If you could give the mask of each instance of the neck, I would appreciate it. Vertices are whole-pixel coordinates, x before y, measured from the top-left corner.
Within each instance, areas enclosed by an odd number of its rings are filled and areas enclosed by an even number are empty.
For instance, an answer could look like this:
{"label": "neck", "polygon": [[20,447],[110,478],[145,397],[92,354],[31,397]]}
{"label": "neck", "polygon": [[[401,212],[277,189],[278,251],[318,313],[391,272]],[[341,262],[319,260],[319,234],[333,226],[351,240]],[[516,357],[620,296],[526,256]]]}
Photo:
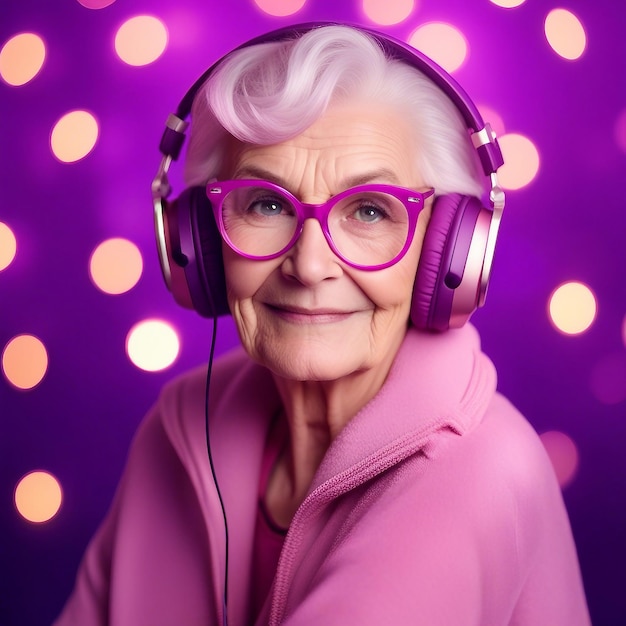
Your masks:
{"label": "neck", "polygon": [[352,418],[382,387],[392,363],[392,358],[384,367],[358,372],[334,381],[296,381],[274,376],[282,400],[289,431],[287,445],[277,462],[269,482],[266,503],[275,520],[280,524],[287,526],[307,494],[315,474],[328,448],[344,427]]}

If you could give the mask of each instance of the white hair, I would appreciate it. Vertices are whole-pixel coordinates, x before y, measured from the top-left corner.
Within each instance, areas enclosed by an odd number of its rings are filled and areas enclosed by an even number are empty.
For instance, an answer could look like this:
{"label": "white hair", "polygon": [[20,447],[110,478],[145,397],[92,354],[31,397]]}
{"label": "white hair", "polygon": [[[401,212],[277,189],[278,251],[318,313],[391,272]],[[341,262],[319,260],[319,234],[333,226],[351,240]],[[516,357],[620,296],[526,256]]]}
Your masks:
{"label": "white hair", "polygon": [[419,70],[403,61],[387,57],[375,38],[355,28],[337,25],[331,25],[312,29],[295,38],[245,47],[230,54],[209,77],[196,97],[192,108],[190,140],[185,163],[185,180],[187,185],[200,185],[217,176],[228,156],[229,141],[233,137],[242,142],[257,145],[272,145],[298,136],[324,114],[330,103],[363,100],[397,107],[398,114],[407,116],[415,135],[417,161],[414,165],[426,184],[435,188],[437,195],[455,192],[480,196],[484,189],[484,179],[463,118],[448,96]]}

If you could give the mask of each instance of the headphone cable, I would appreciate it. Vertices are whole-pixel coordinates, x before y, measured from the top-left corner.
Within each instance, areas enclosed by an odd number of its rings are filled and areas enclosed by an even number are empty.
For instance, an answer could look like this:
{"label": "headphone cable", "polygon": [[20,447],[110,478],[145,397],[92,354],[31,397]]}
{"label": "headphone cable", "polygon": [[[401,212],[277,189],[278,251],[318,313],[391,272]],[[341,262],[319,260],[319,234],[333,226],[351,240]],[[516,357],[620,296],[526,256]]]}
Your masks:
{"label": "headphone cable", "polygon": [[217,316],[213,316],[213,323],[211,343],[205,386],[205,433],[208,457],[211,472],[219,500],[224,521],[225,539],[225,554],[224,577],[222,621],[223,626],[227,626],[228,622],[227,615],[227,611],[229,552],[229,534],[225,507],[223,499],[218,483],[211,448],[209,421],[209,403],[210,383],[213,363],[217,332]]}

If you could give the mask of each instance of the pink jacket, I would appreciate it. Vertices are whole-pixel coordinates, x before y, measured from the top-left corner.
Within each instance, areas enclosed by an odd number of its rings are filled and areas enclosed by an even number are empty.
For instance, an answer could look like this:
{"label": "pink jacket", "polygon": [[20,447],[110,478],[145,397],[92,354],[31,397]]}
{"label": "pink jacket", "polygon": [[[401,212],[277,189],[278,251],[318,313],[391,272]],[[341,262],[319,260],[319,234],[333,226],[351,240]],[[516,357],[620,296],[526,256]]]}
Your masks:
{"label": "pink jacket", "polygon": [[[574,543],[561,494],[541,442],[527,422],[497,391],[493,364],[481,353],[477,331],[470,326],[441,335],[426,335],[410,329],[385,384],[375,398],[357,414],[334,441],[290,527],[280,559],[272,593],[257,624],[334,625],[518,626],[577,626],[590,624]],[[137,433],[113,507],[86,552],[73,594],[55,626],[200,626],[221,625],[225,549],[223,520],[207,458],[204,424],[204,371],[197,370],[171,383]],[[230,538],[228,594],[229,626],[249,625],[252,544],[260,466],[267,428],[279,402],[271,375],[238,350],[220,359],[214,368],[210,398],[211,437],[217,475],[226,506]]]}

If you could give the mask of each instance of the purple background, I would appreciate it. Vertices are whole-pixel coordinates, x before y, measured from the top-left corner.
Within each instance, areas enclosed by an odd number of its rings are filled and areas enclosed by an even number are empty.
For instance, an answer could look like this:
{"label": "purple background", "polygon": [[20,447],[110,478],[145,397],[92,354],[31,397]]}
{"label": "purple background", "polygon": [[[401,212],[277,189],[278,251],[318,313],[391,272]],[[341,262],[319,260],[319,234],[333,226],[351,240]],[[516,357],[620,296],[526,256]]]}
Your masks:
{"label": "purple background", "polygon": [[[312,0],[296,15],[279,19],[261,13],[250,0],[119,1],[102,10],[88,10],[73,0],[8,0],[0,4],[0,45],[20,31],[34,31],[45,39],[49,53],[42,71],[31,83],[14,89],[0,81],[0,220],[10,225],[18,239],[18,256],[0,276],[0,351],[15,334],[32,333],[44,340],[51,362],[44,381],[32,391],[17,391],[0,375],[0,626],[34,626],[51,622],[69,592],[82,551],[110,503],[133,432],[163,383],[177,373],[207,360],[211,324],[176,306],[162,284],[152,232],[150,183],[159,162],[157,146],[165,120],[194,79],[214,60],[245,39],[288,23],[330,18],[365,23],[358,0]],[[383,30],[404,39],[420,24],[432,20],[451,22],[468,37],[470,60],[454,75],[479,105],[486,104],[500,113],[508,130],[531,136],[540,150],[542,169],[532,185],[509,193],[487,307],[474,316],[486,350],[498,367],[500,388],[525,414],[538,431],[559,430],[573,438],[581,461],[576,478],[564,490],[595,625],[626,624],[626,401],[604,405],[593,394],[589,383],[597,364],[610,357],[624,364],[626,352],[620,332],[626,309],[626,200],[623,192],[626,161],[614,138],[615,123],[626,106],[626,6],[623,2],[570,0],[564,5],[538,0],[507,11],[484,0],[423,0],[406,21]],[[90,253],[104,238],[126,236],[140,247],[146,262],[142,278],[134,290],[119,296],[107,296],[92,286],[87,269]],[[146,373],[131,365],[124,353],[125,334],[138,321],[153,315],[168,320],[180,330],[183,352],[174,366],[162,373]],[[127,67],[113,53],[114,32],[128,17],[144,13],[160,17],[169,29],[170,45],[159,61],[144,67]],[[572,338],[557,333],[547,319],[546,306],[551,291],[564,280],[582,280],[594,290],[600,306],[597,321],[587,333]],[[13,508],[13,491],[21,476],[34,469],[46,469],[59,478],[66,498],[54,520],[40,525],[25,522]],[[94,112],[100,123],[100,136],[93,153],[75,164],[61,164],[48,149],[49,130],[62,114],[79,107]],[[542,31],[546,13],[559,5],[574,11],[586,26],[589,47],[580,61],[564,61],[549,48]],[[236,343],[230,319],[220,324],[218,352]],[[623,368],[617,390],[626,386]]]}

